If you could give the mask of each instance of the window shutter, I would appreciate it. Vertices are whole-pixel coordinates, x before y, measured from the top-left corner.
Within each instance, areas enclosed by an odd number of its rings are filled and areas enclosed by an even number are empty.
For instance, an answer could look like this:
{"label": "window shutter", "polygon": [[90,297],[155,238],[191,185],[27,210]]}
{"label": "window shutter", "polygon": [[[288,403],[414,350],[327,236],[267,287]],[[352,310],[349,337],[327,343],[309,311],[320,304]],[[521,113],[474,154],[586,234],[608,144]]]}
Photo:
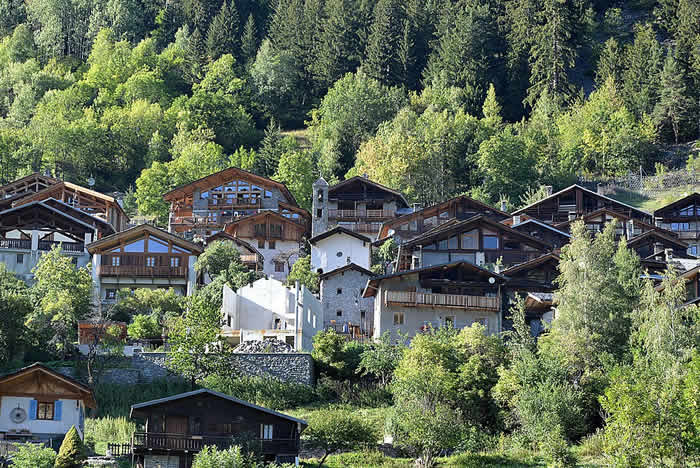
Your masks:
{"label": "window shutter", "polygon": [[30,400],[29,415],[29,419],[32,420],[36,420],[37,416],[37,400]]}
{"label": "window shutter", "polygon": [[62,405],[63,401],[57,400],[54,405],[54,420],[59,421],[61,420],[62,414]]}

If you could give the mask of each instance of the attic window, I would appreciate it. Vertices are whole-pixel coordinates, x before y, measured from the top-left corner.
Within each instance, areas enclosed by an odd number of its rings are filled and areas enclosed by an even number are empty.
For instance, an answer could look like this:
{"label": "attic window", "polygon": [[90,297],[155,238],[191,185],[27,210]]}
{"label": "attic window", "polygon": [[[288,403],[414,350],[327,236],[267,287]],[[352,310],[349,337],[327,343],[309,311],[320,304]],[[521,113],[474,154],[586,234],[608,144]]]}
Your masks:
{"label": "attic window", "polygon": [[343,255],[342,251],[338,251],[336,254],[337,257],[339,258],[343,256]]}

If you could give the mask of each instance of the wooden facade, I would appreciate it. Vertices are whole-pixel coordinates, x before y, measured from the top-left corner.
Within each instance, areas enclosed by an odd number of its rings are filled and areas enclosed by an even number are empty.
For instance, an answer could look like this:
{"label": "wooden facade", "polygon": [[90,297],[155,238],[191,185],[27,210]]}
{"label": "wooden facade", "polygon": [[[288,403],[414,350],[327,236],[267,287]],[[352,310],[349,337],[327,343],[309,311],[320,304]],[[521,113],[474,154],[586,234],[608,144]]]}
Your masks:
{"label": "wooden facade", "polygon": [[0,187],[0,211],[11,207],[13,202],[32,194],[36,193],[60,182],[60,180],[49,176],[38,173],[33,174],[23,177]]}
{"label": "wooden facade", "polygon": [[378,240],[388,237],[391,231],[395,232],[394,237],[398,242],[410,240],[428,231],[453,219],[464,220],[480,214],[496,221],[501,221],[509,217],[507,213],[464,195],[443,202],[399,217],[383,223],[377,236]]}
{"label": "wooden facade", "polygon": [[560,249],[570,241],[570,234],[552,226],[534,219],[527,219],[527,220],[510,225],[512,229],[521,233],[528,235],[533,238],[540,240],[546,243],[556,250]]}
{"label": "wooden facade", "polygon": [[207,247],[212,243],[217,241],[233,243],[240,254],[241,262],[251,271],[261,271],[263,267],[264,257],[254,246],[244,240],[233,236],[223,231],[211,236],[206,239],[206,245]]}
{"label": "wooden facade", "polygon": [[234,222],[242,218],[257,214],[265,210],[272,210],[286,217],[302,224],[309,224],[310,214],[298,206],[296,201],[284,184],[249,172],[238,168],[229,168],[175,189],[165,194],[163,199],[170,204],[170,230],[179,233],[195,232],[205,236],[210,236],[223,229],[226,224]]}
{"label": "wooden facade", "polygon": [[531,237],[483,215],[479,215],[464,221],[453,220],[401,245],[399,260],[399,270],[403,271],[418,267],[422,267],[464,260],[479,265],[498,264],[505,268],[529,261],[552,251],[552,246],[541,240]]}
{"label": "wooden facade", "polygon": [[133,405],[130,417],[143,423],[144,430],[134,433],[132,441],[132,451],[137,467],[143,467],[147,456],[169,455],[178,458],[178,468],[191,468],[193,456],[205,446],[216,446],[220,448],[227,448],[237,443],[246,442],[255,448],[266,460],[293,463],[298,455],[300,435],[307,425],[304,421],[210,390],[204,389]]}
{"label": "wooden facade", "polygon": [[308,225],[304,219],[294,219],[286,217],[276,212],[268,211],[264,211],[259,213],[242,218],[225,226],[225,232],[234,237],[246,239],[272,240],[301,242],[308,230]]}
{"label": "wooden facade", "polygon": [[[589,231],[594,232],[602,232],[606,224],[614,220],[617,220],[616,235],[618,239],[624,236],[627,240],[653,230],[664,231],[668,236],[677,237],[674,233],[640,220],[606,208],[602,208],[577,219],[576,220],[582,220]],[[555,226],[556,228],[568,233],[571,233],[571,225],[575,220],[568,220]]]}
{"label": "wooden facade", "polygon": [[680,239],[689,243],[691,254],[698,255],[698,243],[700,240],[700,194],[694,193],[658,209],[654,213],[655,221],[658,226],[676,233]]}
{"label": "wooden facade", "polygon": [[604,208],[624,215],[633,219],[642,221],[649,224],[653,222],[651,214],[587,189],[578,185],[572,185],[537,202],[515,211],[512,215],[527,215],[549,224],[558,224],[578,218]]}
{"label": "wooden facade", "polygon": [[670,253],[672,257],[681,258],[695,258],[688,253],[688,245],[683,241],[659,231],[652,230],[635,237],[628,241],[627,245],[639,255],[643,259],[655,255]]}

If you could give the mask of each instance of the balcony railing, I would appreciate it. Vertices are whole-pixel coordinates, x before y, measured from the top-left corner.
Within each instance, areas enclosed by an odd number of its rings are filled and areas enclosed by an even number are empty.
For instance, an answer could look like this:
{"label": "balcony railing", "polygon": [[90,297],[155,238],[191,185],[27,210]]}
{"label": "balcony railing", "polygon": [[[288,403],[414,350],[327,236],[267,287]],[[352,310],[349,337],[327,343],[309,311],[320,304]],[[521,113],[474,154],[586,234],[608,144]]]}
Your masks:
{"label": "balcony railing", "polygon": [[[194,452],[201,451],[204,446],[215,446],[221,449],[224,449],[236,444],[232,436],[188,435],[182,434],[160,433],[137,433],[133,433],[132,444],[133,450],[143,449],[148,450],[158,449],[165,450],[185,450]],[[296,453],[299,449],[299,443],[298,439],[255,439],[249,443],[256,445],[259,450],[263,453]]]}
{"label": "balcony railing", "polygon": [[242,263],[258,263],[258,255],[256,254],[244,254],[239,256]]}
{"label": "balcony railing", "polygon": [[467,309],[474,310],[481,310],[498,311],[500,302],[498,297],[445,294],[425,293],[398,291],[387,291],[386,296],[386,302],[399,304],[409,306],[424,306]]}
{"label": "balcony railing", "polygon": [[103,255],[102,262],[98,271],[100,276],[163,278],[187,278],[187,256],[166,254],[122,253],[115,254]]}
{"label": "balcony railing", "polygon": [[60,246],[62,250],[66,252],[79,253],[84,253],[84,244],[80,243],[72,242],[48,241],[40,240],[38,244],[38,249],[43,251],[47,251],[51,250],[55,246]]}
{"label": "balcony railing", "polygon": [[349,210],[345,209],[329,209],[329,219],[354,218],[379,219],[386,218],[393,218],[396,212],[392,210],[380,209],[375,210],[369,209]]}
{"label": "balcony railing", "polygon": [[539,257],[543,254],[540,252],[511,251],[506,250],[500,251],[490,251],[486,250],[484,253],[486,263],[496,263],[500,260],[504,266],[509,267],[524,263]]}
{"label": "balcony railing", "polygon": [[100,276],[135,277],[181,278],[186,278],[187,274],[187,270],[185,267],[153,266],[127,265],[121,266],[105,265],[101,265],[99,271]]}
{"label": "balcony railing", "polygon": [[16,249],[31,250],[31,239],[0,239],[0,249]]}

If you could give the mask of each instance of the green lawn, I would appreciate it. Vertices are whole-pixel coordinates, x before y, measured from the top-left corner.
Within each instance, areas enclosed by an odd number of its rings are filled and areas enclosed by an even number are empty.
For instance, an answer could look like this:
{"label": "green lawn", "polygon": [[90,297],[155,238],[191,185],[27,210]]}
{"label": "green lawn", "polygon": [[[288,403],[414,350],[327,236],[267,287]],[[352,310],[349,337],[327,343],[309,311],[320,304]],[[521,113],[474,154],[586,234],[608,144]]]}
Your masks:
{"label": "green lawn", "polygon": [[700,192],[700,186],[688,186],[684,187],[679,187],[655,193],[653,197],[644,195],[634,192],[622,191],[609,195],[609,197],[622,202],[651,213],[657,209],[682,198],[695,192]]}

